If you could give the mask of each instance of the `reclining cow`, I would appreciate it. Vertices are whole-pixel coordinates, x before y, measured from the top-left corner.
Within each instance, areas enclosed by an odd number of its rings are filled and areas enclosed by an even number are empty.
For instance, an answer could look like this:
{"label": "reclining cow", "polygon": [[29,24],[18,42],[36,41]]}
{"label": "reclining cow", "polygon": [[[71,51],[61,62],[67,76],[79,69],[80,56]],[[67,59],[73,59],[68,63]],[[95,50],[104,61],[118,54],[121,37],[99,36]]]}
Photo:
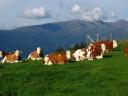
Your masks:
{"label": "reclining cow", "polygon": [[66,51],[66,53],[53,53],[49,54],[44,57],[44,64],[46,65],[59,64],[64,64],[68,62],[68,61],[71,57],[71,52],[70,51]]}
{"label": "reclining cow", "polygon": [[37,47],[36,50],[35,50],[29,54],[27,59],[30,60],[28,59],[34,60],[38,60],[42,59],[43,55],[40,47]]}
{"label": "reclining cow", "polygon": [[90,44],[87,49],[87,59],[89,60],[102,59],[106,49],[106,45],[104,44],[99,45],[101,46],[97,46],[94,44]]}
{"label": "reclining cow", "polygon": [[0,56],[4,57],[3,58],[1,61],[1,63],[10,63],[21,62],[21,57],[20,52],[21,51],[17,50],[13,53],[5,53],[3,52],[1,56],[0,54]]}
{"label": "reclining cow", "polygon": [[88,44],[90,45],[86,48],[79,49],[75,51],[72,55],[72,56],[75,60],[76,61],[82,61],[87,59],[88,60],[100,59],[103,58],[104,52],[105,54],[106,46],[105,44],[100,44],[102,45],[97,46],[93,43],[94,44]]}
{"label": "reclining cow", "polygon": [[10,52],[0,51],[0,58],[4,58],[6,55],[13,54],[15,52]]}
{"label": "reclining cow", "polygon": [[111,52],[114,47],[115,49],[118,45],[117,41],[115,40],[111,41],[102,41],[91,43],[94,45],[100,47],[102,45],[100,44],[105,44],[106,48],[106,51],[104,52]]}

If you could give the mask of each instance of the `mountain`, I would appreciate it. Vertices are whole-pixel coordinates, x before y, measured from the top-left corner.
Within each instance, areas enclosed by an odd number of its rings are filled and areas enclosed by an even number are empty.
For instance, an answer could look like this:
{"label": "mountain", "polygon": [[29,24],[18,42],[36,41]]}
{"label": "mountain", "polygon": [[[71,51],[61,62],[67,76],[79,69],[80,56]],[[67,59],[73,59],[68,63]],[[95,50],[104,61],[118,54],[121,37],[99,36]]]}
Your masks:
{"label": "mountain", "polygon": [[106,39],[110,39],[110,33],[113,33],[113,38],[117,40],[127,39],[128,33],[128,22],[123,20],[120,20],[116,22],[108,22],[98,21],[90,22],[78,20],[70,20],[72,21],[59,22],[51,23],[40,25],[30,26],[22,27],[11,30],[0,30],[0,50],[8,50],[6,51],[14,50],[18,49],[23,51],[23,57],[24,57],[35,48],[39,46],[42,48],[45,54],[53,51],[57,48],[59,47],[63,47],[66,48],[76,43],[80,43],[82,41],[86,41],[86,37],[90,31],[91,36],[95,41],[96,39],[96,33],[99,32],[100,36],[99,38],[102,40]]}

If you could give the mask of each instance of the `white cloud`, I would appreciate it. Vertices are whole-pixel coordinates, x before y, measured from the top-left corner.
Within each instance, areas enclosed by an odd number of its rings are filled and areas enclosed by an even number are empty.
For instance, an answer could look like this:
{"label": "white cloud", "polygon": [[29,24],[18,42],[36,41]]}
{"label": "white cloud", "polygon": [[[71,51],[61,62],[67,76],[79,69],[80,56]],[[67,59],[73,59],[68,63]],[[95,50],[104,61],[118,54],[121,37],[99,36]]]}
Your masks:
{"label": "white cloud", "polygon": [[79,12],[81,9],[81,7],[77,4],[76,3],[72,6],[71,11],[74,12]]}
{"label": "white cloud", "polygon": [[107,15],[105,14],[101,8],[97,7],[90,9],[82,9],[81,6],[75,3],[71,8],[71,12],[74,13],[74,17],[76,18],[77,16],[77,19],[82,19],[87,21],[91,21],[102,20],[107,22],[111,22],[116,20],[116,14],[115,16],[114,12],[107,13]]}
{"label": "white cloud", "polygon": [[102,17],[102,20],[106,22],[114,22],[118,19],[115,13],[114,12],[110,12],[106,14],[105,13]]}
{"label": "white cloud", "polygon": [[47,12],[45,8],[41,7],[37,8],[27,9],[22,12],[20,16],[25,18],[34,19],[39,19],[48,18],[50,16],[49,12]]}
{"label": "white cloud", "polygon": [[117,17],[114,12],[110,12],[108,17],[107,18],[106,22],[112,22],[117,20]]}
{"label": "white cloud", "polygon": [[97,7],[91,10],[85,11],[84,11],[80,14],[82,14],[82,18],[85,20],[89,21],[100,20],[103,14],[102,10],[99,8]]}

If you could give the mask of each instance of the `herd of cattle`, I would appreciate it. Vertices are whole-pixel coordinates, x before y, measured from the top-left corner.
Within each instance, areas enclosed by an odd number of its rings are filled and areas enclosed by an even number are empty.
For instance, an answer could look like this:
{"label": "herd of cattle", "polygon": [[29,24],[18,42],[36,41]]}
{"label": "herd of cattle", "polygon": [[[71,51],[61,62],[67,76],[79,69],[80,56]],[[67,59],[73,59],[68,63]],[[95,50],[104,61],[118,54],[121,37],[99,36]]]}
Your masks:
{"label": "herd of cattle", "polygon": [[[71,52],[72,51],[68,50],[64,53],[52,53],[48,54],[45,56],[42,55],[42,51],[40,47],[37,47],[36,50],[35,50],[29,54],[27,60],[31,59],[32,60],[38,60],[42,59],[42,60],[45,65],[60,64],[64,64],[68,62],[70,60],[78,61],[82,61],[87,59],[88,60],[92,60],[104,58],[103,57],[106,52],[111,52],[114,47],[115,49],[118,45],[118,42],[115,40],[111,41],[102,41],[96,42],[89,44],[87,48],[83,48],[79,49],[76,50]],[[0,51],[0,58],[2,58],[1,63],[9,63],[22,62],[21,56],[21,52],[18,50],[14,51],[16,52],[8,52]],[[128,48],[126,48],[125,47],[124,52],[128,57]]]}

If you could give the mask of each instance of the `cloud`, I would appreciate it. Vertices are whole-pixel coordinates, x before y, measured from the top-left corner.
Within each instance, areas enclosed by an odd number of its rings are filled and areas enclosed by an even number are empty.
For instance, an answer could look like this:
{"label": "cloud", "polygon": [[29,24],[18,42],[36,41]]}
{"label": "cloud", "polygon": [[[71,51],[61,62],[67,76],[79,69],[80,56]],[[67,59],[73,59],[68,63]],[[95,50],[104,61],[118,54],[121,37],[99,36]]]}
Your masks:
{"label": "cloud", "polygon": [[106,15],[106,20],[104,21],[109,22],[113,22],[117,20],[117,17],[115,13],[114,12],[110,12],[108,15],[107,17]]}
{"label": "cloud", "polygon": [[41,19],[50,17],[50,15],[48,11],[46,11],[46,9],[42,7],[37,8],[27,9],[22,12],[21,11],[20,17],[31,19]]}
{"label": "cloud", "polygon": [[80,4],[75,4],[77,3],[73,4],[72,8],[71,9],[72,12],[80,12],[81,8],[79,5]]}
{"label": "cloud", "polygon": [[82,19],[87,21],[91,21],[102,20],[107,22],[111,22],[116,20],[116,14],[115,16],[114,12],[107,13],[107,16],[104,11],[103,13],[103,10],[101,8],[97,7],[90,9],[85,9],[81,8],[81,6],[75,3],[75,5],[74,3],[72,7],[71,8],[71,12],[74,13],[75,17],[74,15],[75,19],[77,16],[77,19]]}
{"label": "cloud", "polygon": [[90,21],[99,20],[100,20],[101,16],[102,18],[103,13],[101,9],[97,7],[95,8],[91,9],[93,10],[84,11],[81,13],[84,20]]}

